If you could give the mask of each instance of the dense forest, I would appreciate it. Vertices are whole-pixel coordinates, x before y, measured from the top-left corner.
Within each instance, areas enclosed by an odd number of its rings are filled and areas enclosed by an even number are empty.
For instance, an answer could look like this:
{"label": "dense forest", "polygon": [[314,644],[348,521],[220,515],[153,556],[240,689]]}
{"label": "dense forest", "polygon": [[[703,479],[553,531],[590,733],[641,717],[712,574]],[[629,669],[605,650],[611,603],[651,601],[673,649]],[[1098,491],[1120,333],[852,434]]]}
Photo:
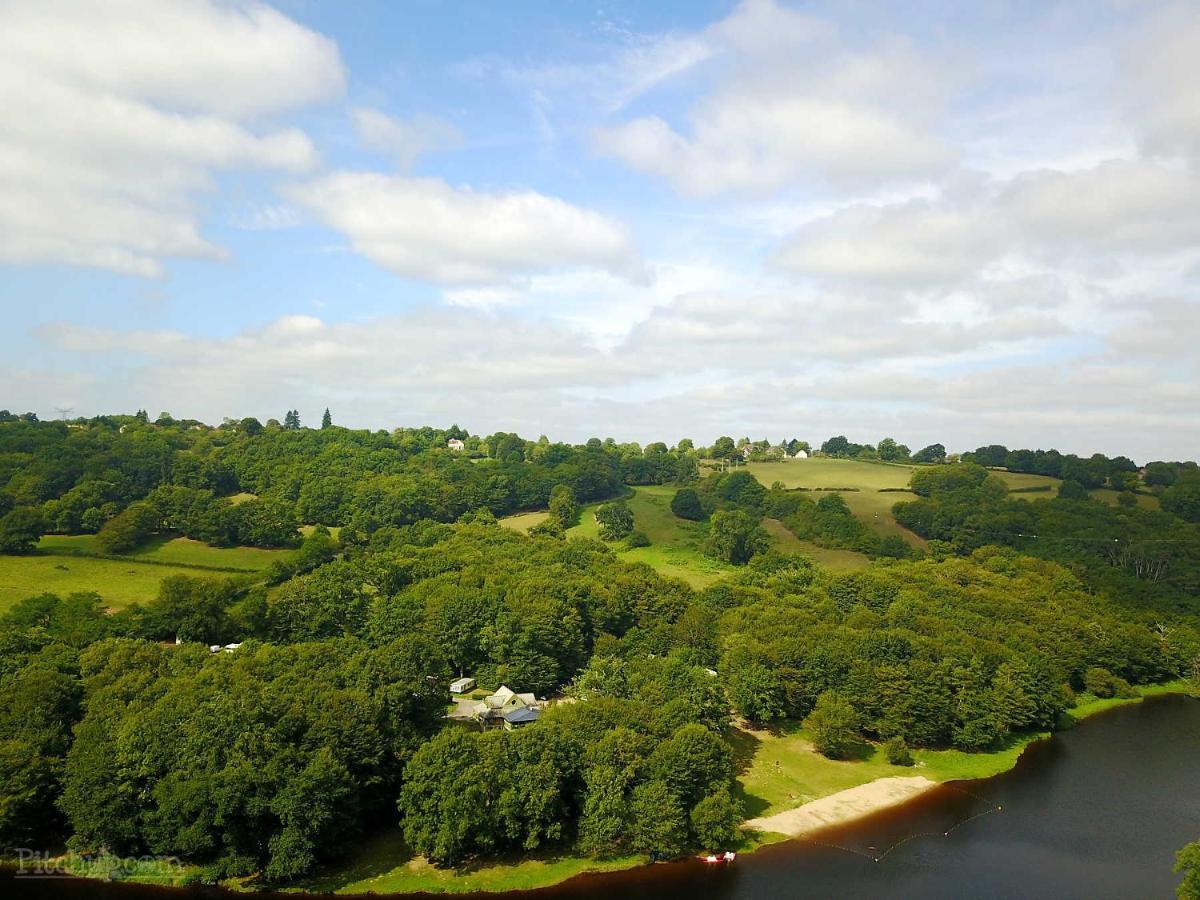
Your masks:
{"label": "dense forest", "polygon": [[[701,471],[712,450],[602,441],[566,445],[501,433],[480,439],[461,429],[305,429],[291,411],[283,424],[241,420],[218,428],[141,416],[49,424],[11,416],[0,424],[0,529],[6,552],[29,553],[44,532],[94,533],[115,556],[164,530],[215,543],[288,548],[264,574],[164,578],[155,597],[113,612],[97,594],[32,595],[0,615],[0,801],[0,846],[47,846],[64,839],[79,852],[172,854],[202,866],[205,879],[257,873],[270,884],[297,878],[339,855],[366,831],[399,826],[409,846],[439,866],[498,852],[569,846],[591,855],[677,853],[732,844],[741,818],[729,732],[734,722],[806,721],[820,750],[837,757],[854,741],[887,742],[900,760],[908,747],[988,750],[1015,733],[1055,727],[1079,691],[1104,697],[1190,675],[1200,666],[1200,553],[1193,465],[1166,464],[1155,484],[1162,509],[1100,503],[1062,483],[1058,496],[1017,500],[979,461],[946,463],[944,452],[912,472],[914,499],[896,505],[897,520],[931,542],[924,548],[878,536],[854,517],[836,492],[818,495],[761,484],[737,465]],[[619,498],[627,485],[675,484],[673,514],[708,528],[707,550],[737,570],[702,590],[619,558],[611,541],[564,537],[581,503],[600,500],[601,537],[627,537],[632,526]],[[446,722],[447,684],[461,674],[555,700],[535,724],[509,732]],[[838,574],[769,547],[761,534],[763,517],[775,518],[797,537],[868,552],[876,560],[866,571]],[[545,507],[553,514],[529,536],[500,526],[496,516]]]}

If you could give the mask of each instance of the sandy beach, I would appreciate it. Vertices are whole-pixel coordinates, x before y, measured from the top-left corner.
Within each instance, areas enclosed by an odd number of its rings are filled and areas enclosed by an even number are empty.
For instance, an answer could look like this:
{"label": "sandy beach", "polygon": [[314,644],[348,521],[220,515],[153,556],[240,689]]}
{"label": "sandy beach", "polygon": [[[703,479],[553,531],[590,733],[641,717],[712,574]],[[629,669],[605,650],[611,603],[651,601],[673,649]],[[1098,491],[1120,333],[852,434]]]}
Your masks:
{"label": "sandy beach", "polygon": [[833,825],[842,824],[903,802],[935,786],[937,782],[920,776],[904,777],[895,776],[882,778],[811,801],[798,807],[769,816],[748,820],[744,827],[796,837]]}

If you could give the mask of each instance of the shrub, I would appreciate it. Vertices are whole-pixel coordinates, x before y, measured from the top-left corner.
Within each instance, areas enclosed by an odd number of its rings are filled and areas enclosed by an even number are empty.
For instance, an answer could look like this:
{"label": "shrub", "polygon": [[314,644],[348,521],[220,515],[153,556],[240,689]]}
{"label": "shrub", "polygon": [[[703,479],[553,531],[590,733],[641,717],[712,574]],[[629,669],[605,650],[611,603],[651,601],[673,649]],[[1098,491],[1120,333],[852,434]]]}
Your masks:
{"label": "shrub", "polygon": [[694,521],[701,521],[707,517],[697,492],[691,488],[681,488],[673,497],[671,503],[671,512],[678,517]]}
{"label": "shrub", "polygon": [[639,530],[634,530],[626,537],[626,546],[631,549],[634,548],[650,546],[651,542],[648,536],[643,532]]}
{"label": "shrub", "polygon": [[914,765],[914,760],[905,740],[902,736],[895,736],[886,741],[883,747],[885,756],[889,764],[901,766],[910,766]]}

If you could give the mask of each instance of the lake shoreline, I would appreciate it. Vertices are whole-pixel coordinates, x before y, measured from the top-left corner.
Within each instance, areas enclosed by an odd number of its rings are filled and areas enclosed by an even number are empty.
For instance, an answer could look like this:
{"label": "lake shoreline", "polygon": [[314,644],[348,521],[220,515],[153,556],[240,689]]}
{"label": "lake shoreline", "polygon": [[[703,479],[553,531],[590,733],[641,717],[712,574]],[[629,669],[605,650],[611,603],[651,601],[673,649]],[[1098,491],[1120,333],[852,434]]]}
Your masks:
{"label": "lake shoreline", "polygon": [[[261,888],[302,897],[335,894],[390,896],[424,892],[433,894],[504,893],[552,887],[578,878],[631,870],[657,864],[641,856],[602,860],[564,855],[485,863],[467,872],[437,870],[419,858],[381,874],[354,881],[330,877],[289,887]],[[887,776],[819,797],[790,809],[745,821],[739,853],[745,855],[768,846],[811,837],[823,831],[847,827],[881,813],[895,810],[935,789],[964,779],[933,780],[914,773],[911,777]],[[1174,695],[1198,696],[1195,687],[1183,680],[1141,687],[1137,697],[1096,699],[1069,710],[1070,728],[1082,721],[1153,698]],[[1013,769],[1031,746],[1051,737],[1056,731],[1029,734],[1010,763],[985,778],[995,777]],[[184,881],[166,882],[133,876],[125,882],[167,888],[187,887]],[[224,882],[219,886],[231,892],[255,893],[259,888],[240,882]],[[16,860],[1,860],[0,868],[17,869]]]}

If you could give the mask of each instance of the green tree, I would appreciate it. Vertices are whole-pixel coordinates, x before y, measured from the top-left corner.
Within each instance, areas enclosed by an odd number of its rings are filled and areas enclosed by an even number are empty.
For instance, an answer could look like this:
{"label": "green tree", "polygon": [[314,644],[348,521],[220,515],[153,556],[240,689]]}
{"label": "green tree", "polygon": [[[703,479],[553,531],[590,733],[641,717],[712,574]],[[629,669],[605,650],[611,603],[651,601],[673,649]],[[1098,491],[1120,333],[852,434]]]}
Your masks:
{"label": "green tree", "polygon": [[96,545],[103,553],[116,554],[128,553],[144,543],[157,528],[160,520],[160,513],[152,504],[145,502],[135,502],[103,525],[96,536]]}
{"label": "green tree", "polygon": [[726,459],[732,457],[736,451],[736,446],[734,441],[731,437],[725,436],[717,437],[712,449],[712,456],[716,459]]}
{"label": "green tree", "polygon": [[1200,523],[1200,478],[1192,477],[1185,480],[1183,478],[1164,490],[1160,496],[1161,505],[1163,509],[1176,515],[1188,522]]}
{"label": "green tree", "polygon": [[564,484],[558,484],[551,491],[549,501],[549,513],[565,531],[578,523],[579,509],[574,491],[570,485]]}
{"label": "green tree", "polygon": [[700,800],[691,810],[690,817],[693,832],[697,842],[703,848],[715,851],[730,847],[736,842],[738,834],[738,825],[744,815],[740,805],[732,796],[728,788],[721,788]]}
{"label": "green tree", "polygon": [[733,565],[744,565],[757,554],[765,552],[770,546],[770,536],[761,526],[757,518],[739,509],[717,511],[711,519],[708,537],[705,544],[705,554]]}
{"label": "green tree", "polygon": [[326,429],[332,426],[332,419],[330,411],[328,407],[326,407],[323,414],[321,424],[321,429]]}
{"label": "green tree", "polygon": [[1200,900],[1200,841],[1188,844],[1177,852],[1174,868],[1175,873],[1184,873],[1183,879],[1176,889],[1176,893],[1179,900]]}
{"label": "green tree", "polygon": [[687,847],[688,823],[679,800],[664,781],[655,780],[639,785],[633,790],[629,805],[628,835],[630,848],[636,852],[668,858],[677,856]]}
{"label": "green tree", "polygon": [[844,759],[859,740],[859,716],[853,705],[840,693],[830,690],[822,693],[818,698],[813,710],[804,721],[804,727],[810,731],[815,749],[827,757],[834,759]]}
{"label": "green tree", "polygon": [[634,518],[632,512],[624,500],[617,500],[600,506],[595,513],[595,517],[598,524],[600,537],[607,541],[614,541],[626,537],[634,528]]}
{"label": "green tree", "polygon": [[45,527],[45,522],[40,511],[32,507],[17,507],[0,518],[0,553],[17,554],[29,553],[35,548]]}
{"label": "green tree", "polygon": [[944,463],[947,455],[945,446],[939,443],[935,443],[927,446],[919,450],[913,454],[912,459],[913,463],[930,464],[940,464]]}

